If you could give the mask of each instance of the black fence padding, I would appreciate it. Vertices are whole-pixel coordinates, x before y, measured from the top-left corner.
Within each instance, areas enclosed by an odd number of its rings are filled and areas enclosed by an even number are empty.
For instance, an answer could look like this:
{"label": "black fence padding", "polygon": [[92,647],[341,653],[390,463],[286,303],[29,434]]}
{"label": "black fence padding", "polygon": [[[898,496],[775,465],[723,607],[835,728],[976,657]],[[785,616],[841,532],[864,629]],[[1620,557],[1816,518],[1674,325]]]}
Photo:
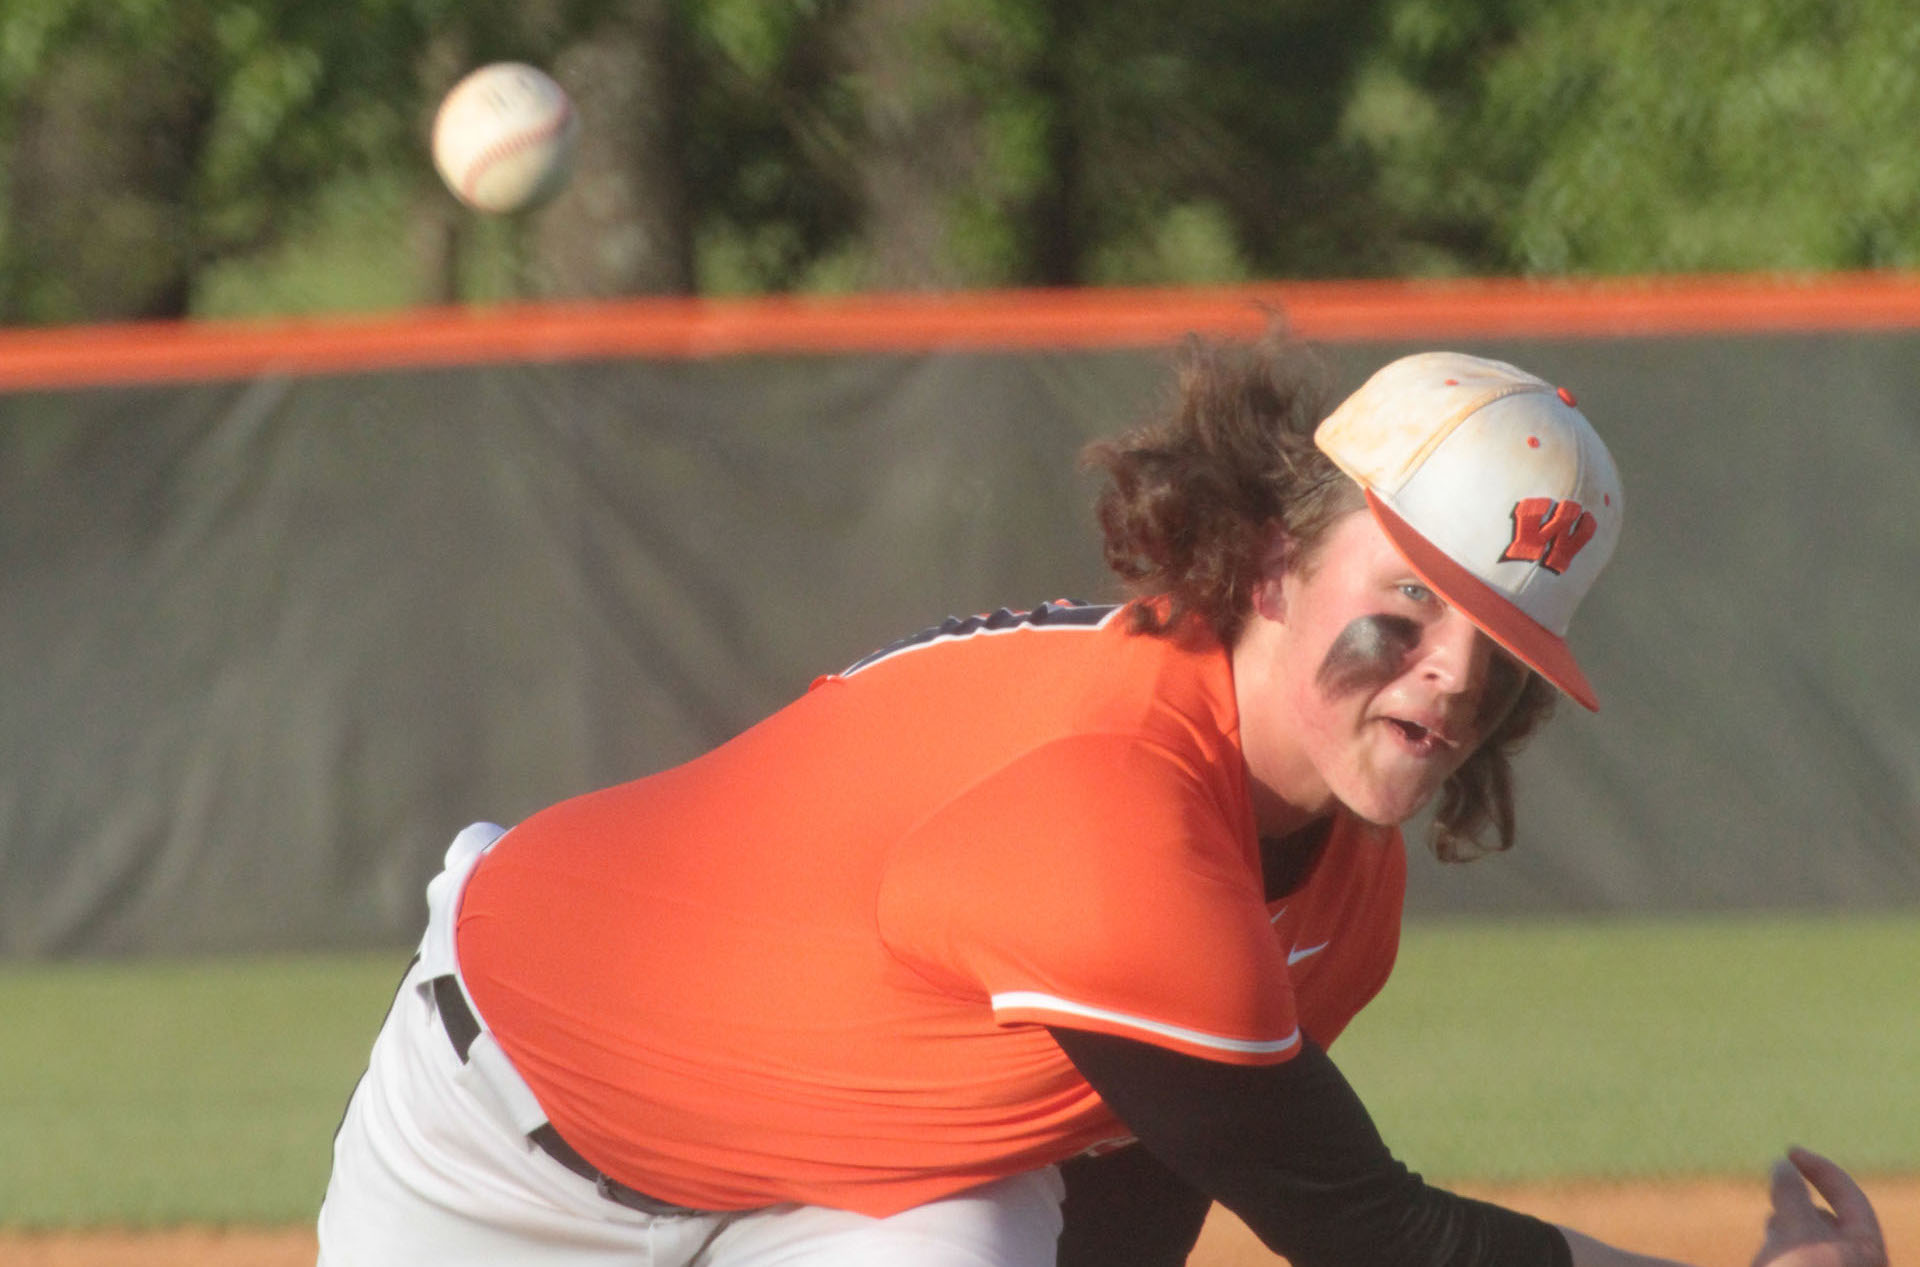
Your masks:
{"label": "black fence padding", "polygon": [[[1171,390],[1166,350],[538,364],[0,395],[0,561],[8,674],[0,784],[0,955],[221,951],[399,945],[418,936],[424,883],[455,830],[476,818],[508,823],[549,801],[658,769],[724,739],[800,692],[813,677],[950,614],[1117,593],[1099,561],[1079,446],[1145,415]],[[1444,868],[1415,851],[1410,909],[1417,915],[1887,906],[1920,899],[1920,417],[1920,333],[1462,343],[1571,386],[1614,450],[1628,491],[1628,525],[1613,567],[1582,611],[1572,638],[1604,702],[1597,717],[1568,704],[1521,761],[1521,841],[1510,856]],[[1408,346],[1371,344],[1329,348],[1351,383]]]}

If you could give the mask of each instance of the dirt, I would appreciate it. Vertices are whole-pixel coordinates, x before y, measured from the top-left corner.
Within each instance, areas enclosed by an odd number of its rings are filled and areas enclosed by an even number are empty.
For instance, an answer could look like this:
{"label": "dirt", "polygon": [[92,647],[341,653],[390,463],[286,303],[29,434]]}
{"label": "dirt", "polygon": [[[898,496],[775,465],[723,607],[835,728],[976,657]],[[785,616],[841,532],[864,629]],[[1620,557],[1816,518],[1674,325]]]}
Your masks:
{"label": "dirt", "polygon": [[[1575,1184],[1540,1187],[1461,1187],[1461,1191],[1564,1224],[1623,1248],[1669,1258],[1698,1267],[1748,1267],[1762,1239],[1768,1204],[1763,1179],[1750,1182],[1717,1181],[1653,1184]],[[1907,1262],[1920,1245],[1920,1178],[1862,1182],[1879,1213],[1894,1263]],[[1236,1219],[1217,1208],[1190,1263],[1192,1267],[1270,1267],[1278,1261]]]}
{"label": "dirt", "polygon": [[[1468,1188],[1462,1190],[1574,1227],[1627,1248],[1677,1259],[1697,1267],[1748,1267],[1759,1242],[1766,1209],[1764,1184],[1711,1181],[1667,1184],[1571,1185],[1542,1187]],[[187,1229],[151,1232],[0,1232],[0,1267],[312,1267],[317,1253],[311,1228],[275,1230]],[[1920,1178],[1866,1181],[1882,1221],[1894,1262],[1908,1261],[1920,1248]],[[1190,1267],[1272,1267],[1281,1261],[1266,1251],[1235,1218],[1217,1209],[1192,1259]]]}

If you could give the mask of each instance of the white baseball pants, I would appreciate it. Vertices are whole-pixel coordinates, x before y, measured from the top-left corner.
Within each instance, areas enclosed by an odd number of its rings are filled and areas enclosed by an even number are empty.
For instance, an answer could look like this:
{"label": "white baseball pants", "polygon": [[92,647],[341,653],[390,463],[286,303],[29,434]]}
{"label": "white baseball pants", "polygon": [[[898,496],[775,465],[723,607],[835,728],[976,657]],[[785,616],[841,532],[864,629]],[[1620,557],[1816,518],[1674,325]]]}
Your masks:
{"label": "white baseball pants", "polygon": [[354,1092],[334,1146],[333,1170],[318,1219],[320,1267],[697,1267],[1052,1267],[1061,1221],[1062,1182],[1053,1167],[1000,1181],[884,1219],[797,1204],[732,1214],[647,1215],[614,1203],[526,1138],[545,1118],[490,1036],[483,1033],[463,1064],[442,1025],[428,983],[453,970],[453,919],[467,874],[503,831],[478,823],[455,838],[443,871],[429,886],[429,924],[422,946],[375,1041],[368,1069]]}

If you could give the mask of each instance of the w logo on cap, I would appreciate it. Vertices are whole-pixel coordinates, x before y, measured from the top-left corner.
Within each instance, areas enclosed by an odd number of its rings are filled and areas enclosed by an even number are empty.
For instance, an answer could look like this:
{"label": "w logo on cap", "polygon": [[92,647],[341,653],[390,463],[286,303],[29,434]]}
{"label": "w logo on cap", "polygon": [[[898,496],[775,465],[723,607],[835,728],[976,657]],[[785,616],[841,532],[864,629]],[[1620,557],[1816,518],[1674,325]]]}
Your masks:
{"label": "w logo on cap", "polygon": [[1598,528],[1598,521],[1576,501],[1569,499],[1557,501],[1543,496],[1518,500],[1512,511],[1513,537],[1498,561],[1534,562],[1556,574],[1563,573],[1583,547],[1593,538]]}

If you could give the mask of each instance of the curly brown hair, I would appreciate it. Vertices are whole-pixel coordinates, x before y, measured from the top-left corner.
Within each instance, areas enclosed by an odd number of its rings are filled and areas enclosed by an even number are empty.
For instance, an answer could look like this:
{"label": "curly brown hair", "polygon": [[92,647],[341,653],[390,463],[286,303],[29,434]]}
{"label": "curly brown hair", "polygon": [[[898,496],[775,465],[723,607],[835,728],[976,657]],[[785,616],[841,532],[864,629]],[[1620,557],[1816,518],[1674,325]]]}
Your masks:
{"label": "curly brown hair", "polygon": [[[1108,479],[1095,505],[1107,563],[1135,596],[1162,600],[1133,605],[1134,629],[1158,636],[1174,636],[1194,621],[1203,621],[1223,645],[1231,646],[1246,623],[1277,527],[1286,543],[1288,567],[1309,565],[1334,523],[1365,505],[1362,493],[1313,443],[1313,430],[1337,403],[1327,362],[1309,346],[1277,329],[1254,343],[1189,339],[1179,357],[1176,395],[1160,418],[1086,446],[1082,461]],[[1441,861],[1462,861],[1511,848],[1515,834],[1511,758],[1552,712],[1558,692],[1530,670],[1512,708],[1443,788],[1430,829],[1430,848]],[[1480,838],[1491,826],[1494,841]]]}

